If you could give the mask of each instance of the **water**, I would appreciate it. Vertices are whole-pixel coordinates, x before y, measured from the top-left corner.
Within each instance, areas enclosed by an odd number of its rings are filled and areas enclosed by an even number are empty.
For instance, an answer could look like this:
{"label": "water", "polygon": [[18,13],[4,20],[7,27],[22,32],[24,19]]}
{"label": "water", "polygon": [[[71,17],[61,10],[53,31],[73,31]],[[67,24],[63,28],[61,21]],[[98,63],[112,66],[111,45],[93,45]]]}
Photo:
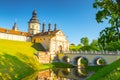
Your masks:
{"label": "water", "polygon": [[28,77],[27,77],[24,79],[22,80],[87,80],[85,79],[91,75],[91,73],[86,71],[85,69],[75,68],[53,68],[55,69],[50,69],[38,72]]}

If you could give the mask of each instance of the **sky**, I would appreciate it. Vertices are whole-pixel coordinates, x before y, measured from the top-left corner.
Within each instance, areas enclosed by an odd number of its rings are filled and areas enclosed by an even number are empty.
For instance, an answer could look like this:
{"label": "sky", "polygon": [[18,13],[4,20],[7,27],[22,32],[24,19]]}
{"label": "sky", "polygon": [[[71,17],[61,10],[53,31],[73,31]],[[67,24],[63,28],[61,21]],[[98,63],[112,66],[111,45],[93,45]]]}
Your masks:
{"label": "sky", "polygon": [[[52,29],[54,28],[53,24],[57,23],[58,29],[62,30],[65,34],[70,43],[79,44],[82,37],[88,37],[90,41],[90,43],[93,39],[97,39],[99,36],[99,32],[105,28],[106,27],[108,27],[108,23],[107,22],[101,23],[103,24],[98,24],[95,19],[95,15],[98,10],[93,8],[93,6],[92,6],[95,0],[0,0],[0,27],[10,29],[13,27],[14,22],[16,22],[19,30],[27,32],[28,30],[28,22],[32,16],[32,11],[35,10],[37,11],[37,15],[41,24],[44,22],[45,24],[46,22],[46,29],[48,29],[48,23],[51,23],[52,25]],[[42,26],[41,29],[42,31]]]}

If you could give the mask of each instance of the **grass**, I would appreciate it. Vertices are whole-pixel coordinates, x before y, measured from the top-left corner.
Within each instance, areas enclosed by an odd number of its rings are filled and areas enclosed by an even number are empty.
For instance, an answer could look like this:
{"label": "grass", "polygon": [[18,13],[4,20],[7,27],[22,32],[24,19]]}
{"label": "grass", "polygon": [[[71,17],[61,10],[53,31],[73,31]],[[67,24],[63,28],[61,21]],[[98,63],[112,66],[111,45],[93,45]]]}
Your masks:
{"label": "grass", "polygon": [[96,72],[106,66],[89,66],[85,69],[88,71],[92,71]]}
{"label": "grass", "polygon": [[99,80],[109,80],[107,79],[112,80],[120,80],[120,65],[119,67],[115,69],[108,74],[104,77]]}
{"label": "grass", "polygon": [[73,66],[73,65],[65,63],[57,62],[55,62],[51,64],[46,64],[44,65],[48,65],[52,67],[53,68],[72,68]]}
{"label": "grass", "polygon": [[[120,74],[117,74],[120,73],[120,70],[117,69],[119,69],[120,67],[120,59],[116,61],[107,66],[106,66],[103,68],[99,70],[89,78],[86,80],[120,80]],[[118,72],[116,71],[114,70],[118,70],[119,71]],[[113,75],[112,77],[110,76]],[[117,79],[115,78],[118,77]],[[116,75],[118,76],[115,76]],[[114,79],[111,79],[112,78]]]}
{"label": "grass", "polygon": [[[13,41],[0,39],[0,80],[13,80],[20,79],[28,75],[29,75],[35,71],[47,68],[48,68],[50,67],[45,65],[39,64],[39,63],[36,56],[35,57],[34,53],[37,52],[38,48],[37,50],[34,48],[38,46],[38,44],[30,43],[32,42],[27,42]],[[40,46],[39,48],[41,48]]]}
{"label": "grass", "polygon": [[[71,65],[67,64],[60,63],[44,64],[40,64],[37,59],[38,58],[34,55],[38,50],[40,51],[44,51],[44,48],[40,45],[38,44],[40,43],[35,43],[35,44],[30,42],[26,42],[16,41],[6,40],[0,39],[0,80],[20,80],[24,78],[25,78],[24,80],[26,80],[26,76],[30,75],[32,76],[36,75],[37,70],[38,71],[47,69],[55,67],[71,67]],[[32,75],[33,74],[35,75]]]}

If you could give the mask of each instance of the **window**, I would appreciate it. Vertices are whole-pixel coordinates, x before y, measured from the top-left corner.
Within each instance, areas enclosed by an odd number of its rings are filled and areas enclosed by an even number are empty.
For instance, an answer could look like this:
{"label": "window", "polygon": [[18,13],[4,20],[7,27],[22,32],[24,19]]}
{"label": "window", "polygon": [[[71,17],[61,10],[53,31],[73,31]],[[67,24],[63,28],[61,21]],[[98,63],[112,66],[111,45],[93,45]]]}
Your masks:
{"label": "window", "polygon": [[36,26],[36,29],[38,29],[38,26]]}
{"label": "window", "polygon": [[32,34],[35,32],[31,31],[31,35]]}
{"label": "window", "polygon": [[34,28],[34,25],[32,25],[32,28]]}

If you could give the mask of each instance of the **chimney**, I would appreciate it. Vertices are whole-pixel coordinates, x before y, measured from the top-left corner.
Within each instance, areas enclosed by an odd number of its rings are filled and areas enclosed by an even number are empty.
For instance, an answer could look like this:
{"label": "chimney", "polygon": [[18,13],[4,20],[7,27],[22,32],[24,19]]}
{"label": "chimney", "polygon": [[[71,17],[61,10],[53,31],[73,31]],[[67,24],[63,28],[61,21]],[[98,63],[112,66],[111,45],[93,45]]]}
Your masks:
{"label": "chimney", "polygon": [[51,30],[51,23],[49,23],[48,26],[48,32],[52,31]]}
{"label": "chimney", "polygon": [[46,24],[44,23],[43,22],[42,29],[42,33],[46,32],[45,31],[45,28]]}
{"label": "chimney", "polygon": [[54,27],[54,31],[58,30],[57,29],[57,24],[55,22]]}

